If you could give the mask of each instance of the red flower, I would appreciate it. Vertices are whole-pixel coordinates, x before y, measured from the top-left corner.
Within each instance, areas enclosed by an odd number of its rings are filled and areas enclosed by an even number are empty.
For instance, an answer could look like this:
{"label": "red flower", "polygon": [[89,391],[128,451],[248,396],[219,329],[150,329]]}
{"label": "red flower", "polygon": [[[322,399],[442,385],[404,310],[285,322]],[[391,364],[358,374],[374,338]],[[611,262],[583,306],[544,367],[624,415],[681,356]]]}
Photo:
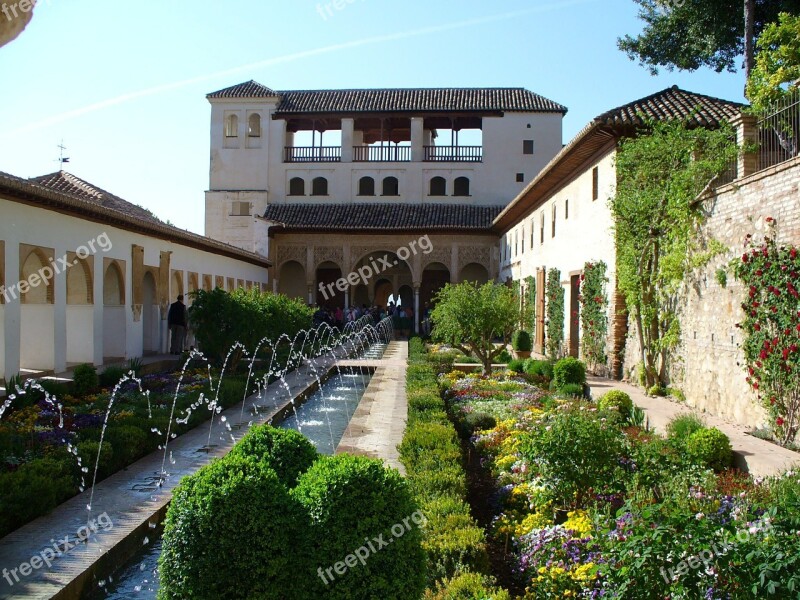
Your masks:
{"label": "red flower", "polygon": [[742,259],[743,263],[747,263],[749,259],[747,254],[744,254],[742,257]]}
{"label": "red flower", "polygon": [[789,253],[792,260],[794,260],[797,256],[797,251],[795,247],[792,247]]}
{"label": "red flower", "polygon": [[783,418],[782,417],[778,417],[776,420],[776,424],[778,427],[782,427],[783,426],[785,422]]}
{"label": "red flower", "polygon": [[758,323],[757,323],[753,326],[755,331],[760,331],[761,329],[761,325]]}

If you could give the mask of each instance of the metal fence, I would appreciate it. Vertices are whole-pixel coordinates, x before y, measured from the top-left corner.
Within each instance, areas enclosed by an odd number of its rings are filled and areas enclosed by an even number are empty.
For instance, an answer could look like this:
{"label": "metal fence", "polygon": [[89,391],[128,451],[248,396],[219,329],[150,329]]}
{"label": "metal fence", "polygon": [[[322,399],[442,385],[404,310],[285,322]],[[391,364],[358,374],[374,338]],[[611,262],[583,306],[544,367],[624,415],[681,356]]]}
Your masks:
{"label": "metal fence", "polygon": [[763,170],[797,157],[800,149],[800,89],[796,89],[774,105],[757,116],[759,152],[758,171]]}

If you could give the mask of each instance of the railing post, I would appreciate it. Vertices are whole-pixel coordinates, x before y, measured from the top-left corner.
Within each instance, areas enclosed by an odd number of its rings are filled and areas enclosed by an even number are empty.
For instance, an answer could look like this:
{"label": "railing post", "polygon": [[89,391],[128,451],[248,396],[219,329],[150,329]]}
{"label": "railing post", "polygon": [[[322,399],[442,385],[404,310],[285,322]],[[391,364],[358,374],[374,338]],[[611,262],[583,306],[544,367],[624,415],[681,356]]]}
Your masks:
{"label": "railing post", "polygon": [[422,162],[425,160],[424,139],[424,118],[420,117],[412,117],[411,122],[411,160],[414,162]]}
{"label": "railing post", "polygon": [[354,118],[343,118],[341,126],[341,162],[348,163],[353,162],[354,146]]}
{"label": "railing post", "polygon": [[758,139],[758,130],[756,117],[752,115],[739,112],[741,113],[731,121],[731,125],[735,128],[736,132],[737,144],[740,149],[737,166],[737,178],[741,178],[746,177],[758,171],[758,159],[759,155],[756,146]]}

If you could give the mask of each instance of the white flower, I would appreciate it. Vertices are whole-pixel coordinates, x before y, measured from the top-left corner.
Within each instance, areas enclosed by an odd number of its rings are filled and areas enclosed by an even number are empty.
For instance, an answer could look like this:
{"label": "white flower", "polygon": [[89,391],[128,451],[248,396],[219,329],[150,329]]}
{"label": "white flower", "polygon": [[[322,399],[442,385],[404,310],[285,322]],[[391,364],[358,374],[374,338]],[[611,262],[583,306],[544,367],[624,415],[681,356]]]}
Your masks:
{"label": "white flower", "polygon": [[695,515],[696,520],[701,520],[705,517],[704,513],[700,512]]}

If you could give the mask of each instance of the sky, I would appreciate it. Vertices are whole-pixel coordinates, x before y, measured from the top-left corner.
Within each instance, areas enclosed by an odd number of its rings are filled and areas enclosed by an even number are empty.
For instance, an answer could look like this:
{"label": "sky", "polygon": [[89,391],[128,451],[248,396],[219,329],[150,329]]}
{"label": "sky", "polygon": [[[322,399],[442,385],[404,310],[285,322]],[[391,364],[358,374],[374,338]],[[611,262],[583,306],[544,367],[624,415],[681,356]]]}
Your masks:
{"label": "sky", "polygon": [[252,78],[273,89],[312,89],[397,87],[524,87],[569,107],[564,123],[565,144],[597,114],[673,85],[730,100],[743,101],[743,75],[704,70],[693,73],[663,71],[656,77],[616,48],[617,38],[642,30],[633,0],[338,0],[162,0],[39,0],[32,21],[18,39],[0,49],[0,171],[26,178],[58,171],[59,144],[63,141],[70,159],[66,170],[110,192],[153,211],[159,218],[197,233],[204,233],[204,193],[208,188],[210,107],[205,94]]}

